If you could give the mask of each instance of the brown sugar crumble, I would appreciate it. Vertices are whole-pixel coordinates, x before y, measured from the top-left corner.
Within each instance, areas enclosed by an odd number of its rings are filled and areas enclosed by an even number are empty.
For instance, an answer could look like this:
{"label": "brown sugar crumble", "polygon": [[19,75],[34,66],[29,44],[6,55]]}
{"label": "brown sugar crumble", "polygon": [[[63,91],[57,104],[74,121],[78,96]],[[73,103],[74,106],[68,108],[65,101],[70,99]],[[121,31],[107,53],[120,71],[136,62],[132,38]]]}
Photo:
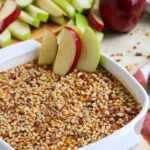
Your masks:
{"label": "brown sugar crumble", "polygon": [[87,145],[103,138],[111,134],[124,126],[134,118],[140,111],[142,107],[133,97],[123,85],[107,71],[100,66],[95,73],[89,73],[81,72],[76,70],[65,77],[61,77],[54,74],[50,66],[39,66],[36,60],[14,68],[6,72],[0,73],[0,136],[8,143],[17,150],[54,150],[58,150],[73,149]]}

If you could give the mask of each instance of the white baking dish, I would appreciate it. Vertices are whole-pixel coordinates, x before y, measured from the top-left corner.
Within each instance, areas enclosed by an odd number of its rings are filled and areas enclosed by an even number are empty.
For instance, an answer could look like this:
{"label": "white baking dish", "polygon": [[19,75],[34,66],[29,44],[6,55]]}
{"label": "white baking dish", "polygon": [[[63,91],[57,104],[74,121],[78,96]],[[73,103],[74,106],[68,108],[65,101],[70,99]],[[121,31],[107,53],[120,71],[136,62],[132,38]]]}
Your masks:
{"label": "white baking dish", "polygon": [[[137,135],[140,133],[143,122],[147,111],[149,106],[149,101],[148,96],[145,91],[142,87],[134,78],[134,77],[118,64],[109,57],[104,54],[102,54],[100,62],[102,66],[110,72],[122,82],[129,90],[137,100],[141,103],[143,107],[139,115],[133,120],[124,127],[109,136],[106,137],[101,140],[98,141],[85,147],[78,149],[81,150],[131,150],[138,146],[139,142],[138,137]],[[33,40],[29,40],[24,42],[23,42],[0,50],[0,72],[5,71],[18,65],[31,61],[35,59],[39,56],[39,49],[41,46],[41,44]],[[0,150],[11,150],[14,149],[1,139],[0,140]]]}

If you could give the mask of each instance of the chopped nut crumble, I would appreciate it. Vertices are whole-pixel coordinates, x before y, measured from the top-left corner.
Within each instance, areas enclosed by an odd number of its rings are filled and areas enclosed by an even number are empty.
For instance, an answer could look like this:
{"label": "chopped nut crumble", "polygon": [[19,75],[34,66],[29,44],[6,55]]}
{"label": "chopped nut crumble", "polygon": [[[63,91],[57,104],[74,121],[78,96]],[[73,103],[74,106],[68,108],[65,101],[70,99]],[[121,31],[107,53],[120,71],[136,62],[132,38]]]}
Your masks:
{"label": "chopped nut crumble", "polygon": [[58,150],[73,149],[87,145],[103,138],[111,134],[124,126],[134,118],[141,111],[141,106],[121,83],[103,68],[99,67],[95,73],[90,73],[80,72],[76,70],[65,77],[61,77],[54,74],[50,66],[39,66],[36,61],[33,61],[9,70],[9,71],[0,73],[0,136],[7,142],[17,150],[49,150],[56,149]]}

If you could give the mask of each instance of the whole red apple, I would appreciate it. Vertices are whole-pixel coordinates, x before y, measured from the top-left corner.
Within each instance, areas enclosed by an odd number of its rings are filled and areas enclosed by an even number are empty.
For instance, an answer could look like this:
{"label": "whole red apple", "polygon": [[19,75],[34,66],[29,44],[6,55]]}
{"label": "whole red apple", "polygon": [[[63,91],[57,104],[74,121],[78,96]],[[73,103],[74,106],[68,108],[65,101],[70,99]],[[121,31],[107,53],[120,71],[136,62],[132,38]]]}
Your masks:
{"label": "whole red apple", "polygon": [[128,32],[134,28],[141,18],[144,13],[145,5],[145,0],[100,0],[100,13],[106,27],[107,27],[112,30],[122,32]]}

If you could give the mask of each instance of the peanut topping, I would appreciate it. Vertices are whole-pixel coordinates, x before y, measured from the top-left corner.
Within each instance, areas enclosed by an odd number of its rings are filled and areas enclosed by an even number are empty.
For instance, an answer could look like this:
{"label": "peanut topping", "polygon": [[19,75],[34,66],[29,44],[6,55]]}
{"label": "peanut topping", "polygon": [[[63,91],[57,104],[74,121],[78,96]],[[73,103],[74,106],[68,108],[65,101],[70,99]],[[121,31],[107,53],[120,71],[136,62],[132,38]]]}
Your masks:
{"label": "peanut topping", "polygon": [[7,142],[17,150],[49,150],[53,149],[58,150],[73,149],[87,145],[103,138],[111,134],[124,126],[134,118],[141,111],[141,107],[124,86],[115,78],[100,66],[95,73],[90,73],[80,72],[76,70],[65,77],[61,77],[54,74],[50,66],[39,66],[36,61],[31,62],[14,68],[6,72],[0,73],[0,136]]}

